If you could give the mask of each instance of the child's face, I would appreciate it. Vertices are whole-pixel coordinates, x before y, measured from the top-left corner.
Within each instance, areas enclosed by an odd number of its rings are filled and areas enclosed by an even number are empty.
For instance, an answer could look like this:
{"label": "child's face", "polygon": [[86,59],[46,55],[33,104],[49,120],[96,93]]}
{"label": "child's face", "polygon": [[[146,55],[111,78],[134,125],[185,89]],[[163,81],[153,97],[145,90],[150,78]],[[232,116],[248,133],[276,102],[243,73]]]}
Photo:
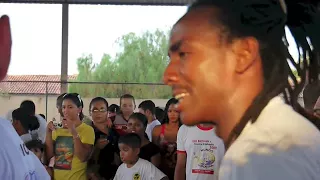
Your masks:
{"label": "child's face", "polygon": [[133,100],[134,99],[128,98],[122,98],[121,101],[121,108],[120,106],[122,113],[123,111],[123,114],[127,115],[131,115],[133,112],[135,108],[135,106]]}
{"label": "child's face", "polygon": [[133,148],[125,144],[121,143],[119,145],[120,153],[120,157],[122,162],[128,164],[129,164],[135,161],[137,158],[139,154],[140,150],[139,148]]}
{"label": "child's face", "polygon": [[142,122],[136,119],[130,118],[127,125],[127,133],[135,133],[139,135],[144,135],[145,129],[145,128]]}

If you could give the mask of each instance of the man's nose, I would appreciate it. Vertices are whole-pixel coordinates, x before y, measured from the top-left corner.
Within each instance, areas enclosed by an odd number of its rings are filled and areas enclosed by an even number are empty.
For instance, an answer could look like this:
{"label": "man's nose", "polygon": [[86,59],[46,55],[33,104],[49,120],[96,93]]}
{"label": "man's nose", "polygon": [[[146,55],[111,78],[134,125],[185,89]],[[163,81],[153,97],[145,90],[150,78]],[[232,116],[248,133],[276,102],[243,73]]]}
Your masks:
{"label": "man's nose", "polygon": [[163,77],[163,81],[165,84],[170,86],[172,84],[178,80],[178,67],[176,62],[172,61],[171,60],[167,67],[164,73]]}

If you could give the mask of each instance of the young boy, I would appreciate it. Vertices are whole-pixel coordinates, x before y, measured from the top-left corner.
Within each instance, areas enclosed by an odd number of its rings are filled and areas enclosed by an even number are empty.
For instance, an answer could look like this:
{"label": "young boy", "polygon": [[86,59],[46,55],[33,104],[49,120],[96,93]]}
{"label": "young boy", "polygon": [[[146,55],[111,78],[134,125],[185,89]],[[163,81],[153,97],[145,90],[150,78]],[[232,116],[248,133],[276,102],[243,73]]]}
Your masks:
{"label": "young boy", "polygon": [[123,163],[124,164],[121,164],[116,173],[114,180],[169,180],[167,176],[158,169],[151,163],[150,162],[143,159],[139,158],[140,147],[141,145],[141,141],[140,137],[136,134],[132,133],[129,133],[119,138],[118,144],[119,146],[120,152],[120,156]]}
{"label": "young boy", "polygon": [[[32,140],[30,141],[25,143],[26,147],[31,151],[32,151],[39,159],[41,163],[43,158],[45,145],[43,144],[41,140]],[[49,168],[48,166],[44,165],[44,166],[48,173],[51,177],[53,176],[53,172],[50,166]]]}

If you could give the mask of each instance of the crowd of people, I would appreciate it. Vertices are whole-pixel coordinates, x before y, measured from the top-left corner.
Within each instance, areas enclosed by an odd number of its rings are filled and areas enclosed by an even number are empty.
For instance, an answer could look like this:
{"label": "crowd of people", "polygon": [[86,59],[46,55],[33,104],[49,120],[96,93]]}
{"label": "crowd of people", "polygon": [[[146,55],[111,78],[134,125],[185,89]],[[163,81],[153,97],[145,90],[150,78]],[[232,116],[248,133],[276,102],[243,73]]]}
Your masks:
{"label": "crowd of people", "polygon": [[[203,180],[207,179],[232,180],[285,180],[312,180],[319,179],[320,149],[319,91],[320,83],[320,35],[320,7],[318,1],[292,0],[198,0],[189,7],[186,14],[173,26],[170,36],[168,55],[171,59],[164,73],[164,83],[172,87],[174,99],[169,99],[163,115],[156,116],[157,111],[153,102],[148,99],[137,106],[138,112],[134,112],[136,105],[133,95],[126,94],[120,97],[120,107],[111,105],[102,97],[95,97],[89,105],[91,118],[84,116],[82,110],[84,105],[78,93],[63,94],[57,98],[57,108],[60,116],[46,124],[42,117],[35,114],[35,105],[30,101],[24,101],[20,107],[9,113],[12,121],[0,120],[0,141],[4,143],[0,148],[0,178],[8,180],[37,179],[44,180],[84,179],[157,180]],[[11,48],[11,35],[9,17],[3,16],[0,20],[0,80],[5,77],[10,62]],[[288,51],[289,45],[286,38],[285,27],[291,32],[300,56],[294,59]],[[304,108],[296,100],[303,89],[306,96],[312,96]],[[299,77],[293,71],[296,70]]]}
{"label": "crowd of people", "polygon": [[[221,162],[225,152],[225,148],[223,140],[217,136],[218,127],[215,123],[192,126],[184,126],[180,119],[180,114],[176,108],[178,100],[174,98],[169,99],[164,109],[157,107],[153,101],[149,100],[142,101],[136,108],[135,98],[128,93],[120,97],[119,106],[115,104],[110,105],[104,97],[94,97],[89,104],[89,117],[84,115],[82,111],[84,104],[79,94],[75,93],[63,94],[58,96],[56,105],[60,118],[45,119],[44,115],[36,115],[36,106],[32,101],[28,100],[23,101],[19,108],[8,112],[6,118],[11,120],[13,126],[27,148],[36,155],[52,179],[61,180],[65,179],[72,180],[84,179],[95,180],[108,180],[112,179],[119,180],[134,177],[138,179],[167,179],[171,180],[178,179],[197,180],[195,179],[208,180],[217,179]],[[314,106],[314,111],[318,112],[320,96]]]}
{"label": "crowd of people", "polygon": [[223,141],[216,134],[217,126],[210,124],[201,124],[193,127],[183,126],[180,119],[180,114],[175,107],[179,101],[174,98],[169,99],[164,109],[157,107],[153,101],[149,100],[142,101],[137,107],[133,95],[125,94],[120,97],[120,106],[114,104],[110,105],[104,97],[94,97],[89,104],[89,117],[84,115],[82,111],[84,104],[79,94],[75,93],[63,93],[57,99],[56,106],[60,116],[45,120],[42,116],[35,114],[36,106],[32,101],[26,100],[21,103],[20,107],[8,113],[6,118],[11,120],[14,128],[25,144],[27,148],[35,154],[42,163],[52,179],[61,180],[65,179],[72,180],[90,179],[95,180],[125,179],[132,177],[143,179],[186,179],[190,180],[199,179],[207,180],[217,179],[218,170],[225,150]]}

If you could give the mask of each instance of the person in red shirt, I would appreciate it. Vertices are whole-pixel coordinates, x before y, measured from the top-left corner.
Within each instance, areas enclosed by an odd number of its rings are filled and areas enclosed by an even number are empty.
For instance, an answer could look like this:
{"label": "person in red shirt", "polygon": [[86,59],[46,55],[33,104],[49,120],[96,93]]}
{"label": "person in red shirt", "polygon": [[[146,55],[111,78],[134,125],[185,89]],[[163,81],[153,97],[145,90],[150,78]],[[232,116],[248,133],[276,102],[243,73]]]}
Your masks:
{"label": "person in red shirt", "polygon": [[120,97],[120,112],[118,115],[117,114],[113,123],[116,130],[119,135],[122,135],[126,134],[127,129],[127,125],[129,118],[133,113],[135,108],[136,108],[135,99],[132,95],[129,94],[125,94]]}

